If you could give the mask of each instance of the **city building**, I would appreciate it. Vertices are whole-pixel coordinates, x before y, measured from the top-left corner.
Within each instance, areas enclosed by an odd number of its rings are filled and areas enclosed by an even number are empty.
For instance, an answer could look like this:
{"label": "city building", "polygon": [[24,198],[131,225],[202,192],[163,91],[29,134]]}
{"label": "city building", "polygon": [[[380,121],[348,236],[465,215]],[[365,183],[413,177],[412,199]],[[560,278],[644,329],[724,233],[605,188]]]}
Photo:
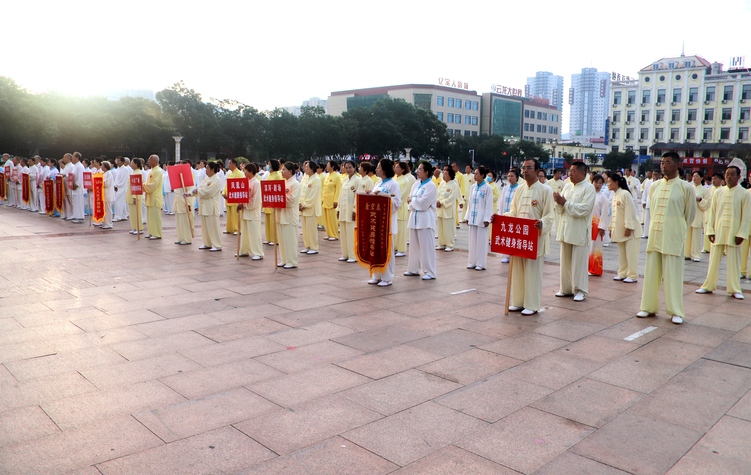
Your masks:
{"label": "city building", "polygon": [[564,155],[569,154],[573,157],[573,161],[584,161],[594,171],[599,171],[604,170],[602,163],[608,151],[605,145],[601,144],[582,145],[578,143],[559,143],[553,142],[541,145],[550,152],[551,159],[545,166],[546,171],[551,172],[556,169],[569,169],[569,164],[565,162]]}
{"label": "city building", "polygon": [[609,146],[612,151],[632,150],[641,157],[658,157],[668,151],[674,151],[684,158],[684,168],[711,171],[715,168],[724,168],[739,151],[751,151],[749,128],[751,124],[751,71],[743,66],[743,61],[730,71],[723,71],[723,64],[711,63],[701,56],[666,57],[654,62],[639,71],[638,79],[616,81],[612,83],[610,101],[611,106]]}
{"label": "city building", "polygon": [[450,136],[477,136],[480,131],[480,97],[477,92],[464,87],[467,83],[444,80],[449,84],[456,84],[457,87],[438,85],[410,84],[332,92],[327,101],[328,114],[334,116],[340,116],[346,111],[357,107],[368,106],[381,98],[390,97],[403,100],[417,107],[433,111],[439,120],[445,123]]}
{"label": "city building", "polygon": [[611,74],[604,72],[600,72],[595,68],[583,68],[581,74],[572,74],[572,84],[569,90],[570,120],[569,124],[571,140],[583,143],[589,143],[593,139],[605,138],[606,132],[606,120],[609,113],[610,84]]}
{"label": "city building", "polygon": [[546,71],[537,71],[534,77],[527,78],[527,83],[525,87],[525,97],[531,99],[540,98],[547,99],[551,105],[555,107],[559,112],[562,111],[564,77]]}
{"label": "city building", "polygon": [[303,100],[302,107],[322,107],[326,112],[327,108],[327,100],[324,100],[317,97],[313,97],[308,100],[304,101]]}
{"label": "city building", "polygon": [[528,140],[540,143],[560,140],[560,111],[543,99],[532,100],[518,96],[491,92],[482,94],[481,133],[492,135],[500,135],[510,140]]}

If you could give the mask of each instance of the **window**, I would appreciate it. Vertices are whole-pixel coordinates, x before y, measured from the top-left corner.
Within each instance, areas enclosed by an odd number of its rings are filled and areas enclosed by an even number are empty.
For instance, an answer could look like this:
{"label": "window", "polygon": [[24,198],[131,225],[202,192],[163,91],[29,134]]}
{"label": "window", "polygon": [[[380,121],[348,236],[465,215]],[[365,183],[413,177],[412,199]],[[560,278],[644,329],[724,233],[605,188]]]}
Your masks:
{"label": "window", "polygon": [[437,106],[444,106],[444,96],[437,96]]}
{"label": "window", "polygon": [[649,129],[647,128],[641,128],[640,131],[640,139],[645,140],[649,138]]}
{"label": "window", "polygon": [[704,128],[703,130],[703,134],[702,139],[705,140],[711,140],[712,138],[712,128]]}
{"label": "window", "polygon": [[696,136],[696,129],[694,128],[687,128],[686,131],[686,141],[694,141]]}
{"label": "window", "polygon": [[548,116],[548,113],[543,113],[543,120],[547,120]]}
{"label": "window", "polygon": [[691,102],[697,102],[698,100],[698,87],[691,87],[689,88],[689,92],[688,101]]}
{"label": "window", "polygon": [[548,126],[544,125],[542,127],[542,133],[547,133],[547,127]]}
{"label": "window", "polygon": [[462,120],[462,115],[460,114],[455,114],[454,122],[458,124],[461,124]]}
{"label": "window", "polygon": [[664,136],[664,129],[660,128],[656,129],[655,130],[655,139],[659,140],[663,140]]}
{"label": "window", "polygon": [[658,104],[663,103],[665,102],[666,92],[666,90],[664,89],[658,89],[657,92],[657,102]]}
{"label": "window", "polygon": [[454,114],[452,113],[448,113],[446,122],[449,123],[453,123],[454,121]]}
{"label": "window", "polygon": [[706,109],[705,111],[704,120],[710,121],[714,120],[714,109]]}
{"label": "window", "polygon": [[740,119],[748,120],[751,119],[751,108],[747,107],[745,107],[740,109]]}
{"label": "window", "polygon": [[732,118],[732,108],[723,108],[722,111],[721,119],[724,120],[731,120]]}
{"label": "window", "polygon": [[728,140],[730,137],[730,128],[721,128],[720,133],[720,139],[723,140]]}
{"label": "window", "polygon": [[723,96],[723,100],[732,100],[733,98],[733,85],[727,85],[725,86],[724,87]]}
{"label": "window", "polygon": [[471,123],[472,125],[477,126],[478,124],[478,116],[472,116]]}
{"label": "window", "polygon": [[673,140],[679,140],[679,130],[681,129],[675,128],[671,128],[670,131],[670,139]]}
{"label": "window", "polygon": [[454,135],[458,137],[462,136],[461,135],[461,130],[457,129],[455,130],[454,131]]}
{"label": "window", "polygon": [[681,101],[682,90],[683,89],[678,87],[673,89],[673,91],[672,102],[676,102],[677,103]]}
{"label": "window", "polygon": [[[472,104],[472,110],[477,111],[479,110],[479,102],[477,101],[473,101]],[[476,135],[476,133],[472,133],[475,135]]]}
{"label": "window", "polygon": [[643,90],[642,95],[642,103],[644,104],[648,104],[650,101],[651,92],[648,88],[647,90]]}
{"label": "window", "polygon": [[626,120],[629,122],[633,122],[635,119],[635,111],[631,110],[629,110],[628,112],[627,110]]}
{"label": "window", "polygon": [[627,128],[625,138],[627,141],[633,139],[634,135],[634,128]]}
{"label": "window", "polygon": [[444,113],[442,112],[438,112],[436,113],[438,121],[443,121],[444,119]]}
{"label": "window", "polygon": [[749,136],[749,128],[747,127],[741,127],[743,128],[739,128],[738,137],[739,140],[748,140]]}
{"label": "window", "polygon": [[666,120],[665,119],[665,111],[663,110],[657,110],[655,119],[657,122]]}
{"label": "window", "polygon": [[462,100],[460,99],[456,99],[455,104],[457,109],[462,109]]}
{"label": "window", "polygon": [[418,94],[416,93],[413,95],[415,107],[428,110],[431,110],[432,94]]}
{"label": "window", "polygon": [[448,100],[447,106],[450,108],[453,108],[454,106],[454,98],[449,97]]}
{"label": "window", "polygon": [[649,121],[649,110],[643,110],[641,113],[641,121],[645,122]]}
{"label": "window", "polygon": [[527,109],[525,109],[524,113],[524,117],[527,118],[529,118],[529,112],[531,112]]}
{"label": "window", "polygon": [[613,117],[612,122],[614,123],[618,123],[620,120],[621,116],[621,112],[619,111],[614,111],[613,113]]}
{"label": "window", "polygon": [[475,137],[479,134],[478,133],[477,131],[472,131],[471,136]]}
{"label": "window", "polygon": [[715,99],[715,86],[707,86],[706,88],[705,97],[705,101],[714,101]]}
{"label": "window", "polygon": [[613,105],[617,105],[621,104],[621,95],[622,95],[621,91],[614,91],[613,96]]}
{"label": "window", "polygon": [[468,130],[465,130],[464,133],[465,136],[470,136],[471,134],[472,133]]}
{"label": "window", "polygon": [[467,115],[464,116],[465,125],[470,125],[471,123],[471,116]]}
{"label": "window", "polygon": [[697,119],[697,109],[688,109],[687,114],[687,120],[692,121]]}
{"label": "window", "polygon": [[523,130],[525,131],[529,131],[529,124],[525,122],[524,125]]}
{"label": "window", "polygon": [[[473,102],[469,100],[465,100],[465,109],[467,110],[471,110],[471,102]],[[465,135],[467,135],[466,133]]]}
{"label": "window", "polygon": [[634,90],[629,90],[627,93],[627,103],[630,104],[634,104],[635,102],[636,95],[636,91]]}
{"label": "window", "polygon": [[541,133],[542,129],[542,128],[541,124],[537,124],[536,132]]}
{"label": "window", "polygon": [[537,118],[538,120],[542,120],[543,117],[542,112],[537,112]]}
{"label": "window", "polygon": [[680,119],[680,109],[673,109],[671,112],[671,120],[674,121],[679,121]]}
{"label": "window", "polygon": [[746,100],[751,99],[751,84],[744,84],[742,87],[741,98],[742,100]]}
{"label": "window", "polygon": [[451,128],[447,129],[447,132],[449,136],[452,136],[453,134],[453,129],[449,129]]}

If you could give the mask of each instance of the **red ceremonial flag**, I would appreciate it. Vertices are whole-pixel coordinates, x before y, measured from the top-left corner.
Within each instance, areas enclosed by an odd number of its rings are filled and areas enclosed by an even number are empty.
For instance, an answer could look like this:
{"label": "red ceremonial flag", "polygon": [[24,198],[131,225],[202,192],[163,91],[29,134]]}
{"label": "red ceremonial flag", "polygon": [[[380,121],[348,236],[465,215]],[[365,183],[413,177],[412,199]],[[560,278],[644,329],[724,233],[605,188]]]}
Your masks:
{"label": "red ceremonial flag", "polygon": [[71,190],[73,190],[74,184],[74,175],[72,172],[67,175],[68,188]]}
{"label": "red ceremonial flag", "polygon": [[539,231],[535,226],[536,220],[532,219],[511,217],[509,216],[493,215],[493,220],[491,246],[491,251],[493,252],[531,259],[536,259],[538,251]]}
{"label": "red ceremonial flag", "polygon": [[99,223],[103,221],[105,214],[104,183],[103,174],[98,173],[92,177],[93,210],[92,217],[95,222]]}
{"label": "red ceremonial flag", "polygon": [[250,195],[249,186],[249,182],[247,178],[243,177],[244,178],[227,178],[227,204],[245,204],[249,202]]}
{"label": "red ceremonial flag", "polygon": [[390,197],[368,194],[358,194],[356,197],[355,252],[360,265],[369,268],[371,276],[375,272],[383,272],[393,255],[393,241],[391,233],[391,208],[392,202]]}
{"label": "red ceremonial flag", "polygon": [[5,199],[6,195],[5,176],[7,176],[3,173],[0,173],[0,197]]}
{"label": "red ceremonial flag", "polygon": [[64,200],[64,177],[58,174],[55,178],[55,193],[54,191],[55,198],[55,208],[58,212],[62,213],[62,209]]}
{"label": "red ceremonial flag", "polygon": [[48,215],[54,213],[54,182],[51,180],[44,180],[43,185],[45,198],[44,209]]}
{"label": "red ceremonial flag", "polygon": [[[167,170],[171,188],[174,190],[183,187],[189,187],[194,185],[192,170],[191,166],[188,164],[179,164],[181,165],[168,166]],[[180,181],[182,176],[182,182]]]}
{"label": "red ceremonial flag", "polygon": [[270,180],[261,182],[262,202],[262,206],[268,208],[286,208],[286,193],[287,193],[285,180]]}
{"label": "red ceremonial flag", "polygon": [[4,166],[4,173],[5,177],[9,178],[11,175],[11,167],[9,166]]}
{"label": "red ceremonial flag", "polygon": [[143,194],[142,181],[142,175],[139,173],[134,173],[130,175],[130,187],[131,195],[135,196],[139,196]]}
{"label": "red ceremonial flag", "polygon": [[91,190],[93,185],[92,182],[92,172],[85,172],[87,171],[83,172],[83,180],[84,188],[87,190]]}
{"label": "red ceremonial flag", "polygon": [[29,174],[22,174],[22,199],[24,203],[29,204],[30,200],[30,178]]}

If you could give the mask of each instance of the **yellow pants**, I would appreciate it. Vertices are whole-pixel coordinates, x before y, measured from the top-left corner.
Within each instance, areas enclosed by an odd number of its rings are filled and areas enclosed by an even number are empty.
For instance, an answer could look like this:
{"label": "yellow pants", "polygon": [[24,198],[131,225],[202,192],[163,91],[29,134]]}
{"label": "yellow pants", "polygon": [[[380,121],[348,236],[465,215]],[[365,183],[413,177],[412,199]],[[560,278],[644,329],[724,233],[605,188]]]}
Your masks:
{"label": "yellow pants", "polygon": [[619,263],[618,276],[623,279],[628,278],[636,280],[638,277],[638,263],[640,247],[639,237],[635,239],[630,239],[626,241],[618,242],[618,265]]}
{"label": "yellow pants", "polygon": [[326,220],[325,213],[322,213],[322,215],[317,217],[317,225],[322,227],[326,226]]}
{"label": "yellow pants", "polygon": [[281,263],[286,265],[297,266],[298,264],[298,249],[297,226],[290,224],[282,224],[280,227],[280,232],[281,236],[279,241],[281,254]]}
{"label": "yellow pants", "polygon": [[719,244],[714,244],[711,249],[707,276],[705,281],[701,288],[711,291],[715,290],[717,286],[718,280],[719,269],[723,253],[726,253],[727,259],[727,265],[726,282],[728,294],[743,293],[740,284],[740,270],[741,250],[740,246],[730,246]]}
{"label": "yellow pants", "polygon": [[453,217],[449,218],[442,218],[438,217],[437,222],[438,245],[453,248],[455,243],[455,220]]}
{"label": "yellow pants", "polygon": [[227,211],[226,232],[231,233],[236,233],[239,229],[239,213],[238,215],[237,205],[231,204],[226,205]]}
{"label": "yellow pants", "polygon": [[330,238],[335,239],[339,239],[338,228],[337,210],[333,208],[330,209],[324,208],[323,212],[324,212],[326,235]]}
{"label": "yellow pants", "polygon": [[239,252],[241,254],[251,254],[254,256],[264,257],[264,253],[262,244],[261,229],[261,224],[260,220],[253,220],[243,219],[241,225],[241,242]]}
{"label": "yellow pants", "polygon": [[689,227],[685,244],[684,257],[696,260],[700,259],[700,255],[703,245],[702,232],[702,228]]}
{"label": "yellow pants", "polygon": [[301,216],[302,231],[304,247],[310,250],[319,250],[319,244],[317,228],[317,216]]}
{"label": "yellow pants", "polygon": [[541,293],[543,277],[544,256],[540,256],[536,259],[526,259],[518,257],[511,257],[512,275],[510,305],[535,311],[539,311],[541,307]]}
{"label": "yellow pants", "polygon": [[194,225],[194,219],[192,209],[190,213],[186,213],[177,211],[176,214],[176,225],[177,237],[178,241],[183,241],[188,243],[192,243],[192,233]]}
{"label": "yellow pants", "polygon": [[560,291],[566,294],[574,294],[580,291],[588,294],[588,265],[589,245],[577,246],[560,241]]}
{"label": "yellow pants", "polygon": [[147,222],[148,234],[155,237],[162,238],[162,212],[160,207],[152,206],[154,207],[147,207]]}
{"label": "yellow pants", "polygon": [[751,277],[751,271],[748,266],[749,254],[750,248],[749,243],[751,239],[747,238],[743,242],[741,246],[741,251],[740,255],[741,263],[741,274],[745,275],[747,278]]}
{"label": "yellow pants", "polygon": [[222,248],[222,244],[220,232],[219,215],[202,215],[201,217],[202,235],[204,246]]}
{"label": "yellow pants", "polygon": [[349,259],[356,259],[354,247],[355,221],[350,222],[340,221],[339,224],[341,230],[341,234],[340,238],[341,244],[342,257]]}
{"label": "yellow pants", "polygon": [[140,211],[142,204],[142,199],[138,197],[136,204],[130,203],[128,204],[129,212],[129,219],[131,230],[143,231],[143,218],[141,215]]}
{"label": "yellow pants", "polygon": [[408,220],[398,220],[398,231],[395,237],[395,251],[398,252],[406,253],[407,249],[407,244],[409,233],[408,224]]}
{"label": "yellow pants", "polygon": [[265,220],[264,218],[266,242],[276,242],[276,235],[274,223],[274,218],[273,214],[274,212],[272,209],[271,213],[265,213]]}
{"label": "yellow pants", "polygon": [[680,256],[666,255],[655,251],[647,252],[644,282],[640,310],[655,314],[659,312],[659,289],[664,277],[664,297],[667,313],[671,316],[676,315],[681,317],[685,316],[683,301],[684,257]]}

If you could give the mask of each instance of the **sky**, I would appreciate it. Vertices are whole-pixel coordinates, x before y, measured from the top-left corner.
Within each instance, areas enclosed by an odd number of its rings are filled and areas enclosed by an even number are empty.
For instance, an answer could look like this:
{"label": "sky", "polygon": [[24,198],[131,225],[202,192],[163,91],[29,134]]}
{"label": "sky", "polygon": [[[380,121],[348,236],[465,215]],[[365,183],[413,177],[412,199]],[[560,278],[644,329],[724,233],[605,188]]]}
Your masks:
{"label": "sky", "polygon": [[[0,76],[9,77],[31,92],[57,91],[76,95],[104,94],[117,89],[164,89],[181,80],[205,98],[234,99],[262,110],[298,105],[312,97],[326,99],[332,91],[410,83],[437,84],[440,77],[465,82],[478,93],[489,92],[492,83],[520,89],[537,70],[564,76],[564,97],[567,101],[572,74],[586,67],[633,76],[659,58],[677,56],[682,52],[726,64],[732,56],[745,55],[747,67],[751,62],[751,0],[684,1],[648,0],[609,2],[590,0],[511,2],[464,0],[424,2],[384,0],[369,3],[335,0],[272,2],[132,0],[127,2],[28,0],[3,4],[0,49]],[[568,131],[568,104],[564,104],[562,131]]]}

